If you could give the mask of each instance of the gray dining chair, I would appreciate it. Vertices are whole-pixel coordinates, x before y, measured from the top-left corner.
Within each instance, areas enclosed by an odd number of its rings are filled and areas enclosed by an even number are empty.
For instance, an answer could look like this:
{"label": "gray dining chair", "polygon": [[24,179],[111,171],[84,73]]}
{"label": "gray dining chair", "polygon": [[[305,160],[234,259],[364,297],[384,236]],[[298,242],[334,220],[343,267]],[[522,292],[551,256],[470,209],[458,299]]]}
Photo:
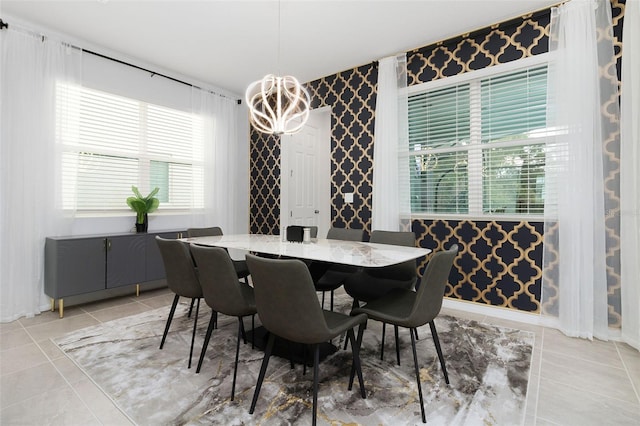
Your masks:
{"label": "gray dining chair", "polygon": [[[417,279],[416,263],[414,259],[399,264],[383,267],[364,268],[355,274],[350,275],[345,279],[344,286],[346,292],[354,299],[353,305],[355,307],[359,306],[359,302],[369,302],[382,296],[392,289],[397,288],[409,289],[414,287]],[[388,244],[415,247],[415,234],[412,232],[403,232],[374,230],[371,234],[369,242],[373,243]]]}
{"label": "gray dining chair", "polygon": [[[293,342],[311,346],[314,357],[313,398],[313,407],[312,424],[315,425],[317,420],[317,402],[319,358],[319,345],[347,332],[347,340],[351,341],[353,359],[352,372],[358,375],[361,397],[366,398],[360,363],[359,352],[366,315],[355,314],[352,316],[324,310],[320,306],[309,271],[305,263],[296,259],[269,259],[247,254],[247,262],[250,269],[255,291],[255,297],[258,314],[269,336],[249,413],[253,414],[273,348],[276,336]],[[357,339],[356,340],[353,329],[360,325]],[[350,380],[348,390],[352,389],[353,380]]]}
{"label": "gray dining chair", "polygon": [[[360,302],[369,302],[384,296],[388,292],[395,288],[413,289],[417,280],[417,269],[415,259],[398,264],[384,267],[363,268],[358,272],[347,277],[344,282],[344,289],[353,299],[352,308],[360,306]],[[371,233],[369,242],[374,243],[415,247],[415,234],[411,232],[387,231],[375,230]],[[383,324],[381,343],[381,361],[384,357],[384,349],[386,328]],[[396,340],[398,337],[398,331],[395,327]],[[398,366],[400,362],[399,354],[397,354]]]}
{"label": "gray dining chair", "polygon": [[[207,227],[205,228],[191,228],[187,229],[187,236],[190,237],[215,236],[222,236],[224,231],[219,227]],[[249,275],[249,271],[245,260],[233,260],[232,258],[234,268],[238,277],[239,278],[244,280],[248,284],[247,278]]]}
{"label": "gray dining chair", "polygon": [[441,309],[446,285],[456,255],[459,247],[455,244],[447,250],[435,253],[429,261],[417,291],[405,288],[394,288],[383,297],[367,303],[362,307],[358,307],[352,310],[352,315],[366,314],[367,318],[410,329],[411,342],[422,417],[422,422],[426,424],[426,418],[417,357],[415,333],[417,328],[428,323],[430,327],[432,336],[446,383],[450,384],[441,348],[434,321]]}
{"label": "gray dining chair", "polygon": [[[199,271],[199,276],[205,302],[215,312],[226,315],[238,317],[238,328],[231,399],[233,402],[234,398],[241,336],[245,335],[243,317],[252,316],[252,331],[254,327],[253,317],[257,313],[253,288],[247,284],[239,281],[232,260],[225,249],[216,247],[208,247],[191,244],[190,248]],[[199,374],[203,361],[217,318],[211,315],[196,371]]]}
{"label": "gray dining chair", "polygon": [[[342,286],[347,277],[359,271],[359,267],[349,265],[333,264],[314,261],[309,266],[316,290],[322,293],[322,306],[324,309],[325,297],[325,293],[330,291],[330,310],[333,311],[334,307],[334,294],[335,290]],[[327,239],[349,241],[362,241],[364,234],[363,229],[354,229],[331,227],[327,234]]]}
{"label": "gray dining chair", "polygon": [[180,297],[186,297],[192,299],[192,307],[194,299],[197,302],[196,307],[188,365],[190,369],[191,364],[200,303],[203,293],[189,249],[188,245],[178,240],[166,239],[156,235],[155,239],[162,257],[166,274],[166,281],[169,288],[175,295],[166,324],[160,346],[162,350]]}

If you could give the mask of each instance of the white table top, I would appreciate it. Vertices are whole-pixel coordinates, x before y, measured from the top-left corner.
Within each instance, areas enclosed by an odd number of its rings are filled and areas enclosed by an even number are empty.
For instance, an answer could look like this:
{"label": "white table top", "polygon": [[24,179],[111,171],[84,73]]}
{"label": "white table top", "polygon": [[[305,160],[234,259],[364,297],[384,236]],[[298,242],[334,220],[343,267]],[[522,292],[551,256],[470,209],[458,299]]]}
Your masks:
{"label": "white table top", "polygon": [[380,267],[392,265],[419,258],[430,253],[431,249],[393,245],[362,242],[322,239],[314,239],[309,243],[302,243],[282,241],[280,236],[276,235],[244,234],[232,235],[183,238],[181,241],[203,245],[214,246],[240,250],[312,260],[366,267]]}

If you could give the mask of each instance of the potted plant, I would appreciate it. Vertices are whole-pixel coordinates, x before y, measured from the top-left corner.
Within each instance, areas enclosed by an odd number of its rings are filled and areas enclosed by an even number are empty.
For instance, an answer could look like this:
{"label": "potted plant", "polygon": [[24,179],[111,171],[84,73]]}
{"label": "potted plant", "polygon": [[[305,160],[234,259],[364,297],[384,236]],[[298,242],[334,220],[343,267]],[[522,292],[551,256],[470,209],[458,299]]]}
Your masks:
{"label": "potted plant", "polygon": [[159,190],[158,186],[153,190],[144,198],[136,186],[132,186],[132,190],[135,196],[128,197],[126,201],[129,207],[137,213],[136,220],[136,232],[147,232],[148,226],[148,213],[154,212],[159,207],[159,199],[155,197]]}

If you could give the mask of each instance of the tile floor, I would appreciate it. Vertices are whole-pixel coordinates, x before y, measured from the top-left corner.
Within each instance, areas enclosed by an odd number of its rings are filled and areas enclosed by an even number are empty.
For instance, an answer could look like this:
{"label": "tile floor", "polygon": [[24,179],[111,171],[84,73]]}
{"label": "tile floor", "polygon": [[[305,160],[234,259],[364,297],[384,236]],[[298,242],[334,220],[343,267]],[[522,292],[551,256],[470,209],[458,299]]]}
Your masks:
{"label": "tile floor", "polygon": [[[65,308],[65,318],[60,320],[55,312],[46,312],[36,317],[0,324],[0,425],[129,425],[129,421],[95,385],[49,340],[74,330],[164,306],[169,307],[173,296],[166,288],[144,292],[139,297],[129,296]],[[447,314],[473,319],[492,324],[533,331],[536,335],[528,394],[525,421],[525,425],[640,425],[640,353],[627,345],[615,342],[589,341],[568,338],[556,330],[454,310],[445,310]]]}

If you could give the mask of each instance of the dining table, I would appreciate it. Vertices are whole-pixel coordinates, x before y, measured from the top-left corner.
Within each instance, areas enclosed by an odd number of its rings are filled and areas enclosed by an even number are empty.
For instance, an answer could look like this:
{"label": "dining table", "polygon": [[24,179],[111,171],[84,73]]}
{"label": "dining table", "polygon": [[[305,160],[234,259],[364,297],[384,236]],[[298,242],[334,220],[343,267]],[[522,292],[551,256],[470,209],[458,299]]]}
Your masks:
{"label": "dining table", "polygon": [[280,235],[251,234],[231,234],[227,235],[181,238],[183,242],[263,254],[275,256],[308,260],[370,268],[389,266],[420,258],[429,254],[431,250],[426,248],[364,242],[327,239],[312,239],[308,242],[293,242],[284,240]]}
{"label": "dining table", "polygon": [[[180,238],[185,243],[224,248],[233,251],[232,257],[236,258],[238,253],[245,252],[255,253],[283,258],[294,258],[311,261],[348,265],[359,267],[372,268],[389,266],[420,258],[429,254],[431,250],[426,248],[364,242],[314,238],[306,242],[294,242],[285,240],[279,235],[253,234],[231,234],[227,235]],[[293,345],[289,343],[283,342],[278,339],[272,353],[288,359],[292,362],[308,364],[307,353],[303,345]],[[247,338],[253,341],[256,347],[264,349],[266,342],[266,330],[258,326]],[[330,342],[320,346],[320,360],[336,351],[337,347]]]}

